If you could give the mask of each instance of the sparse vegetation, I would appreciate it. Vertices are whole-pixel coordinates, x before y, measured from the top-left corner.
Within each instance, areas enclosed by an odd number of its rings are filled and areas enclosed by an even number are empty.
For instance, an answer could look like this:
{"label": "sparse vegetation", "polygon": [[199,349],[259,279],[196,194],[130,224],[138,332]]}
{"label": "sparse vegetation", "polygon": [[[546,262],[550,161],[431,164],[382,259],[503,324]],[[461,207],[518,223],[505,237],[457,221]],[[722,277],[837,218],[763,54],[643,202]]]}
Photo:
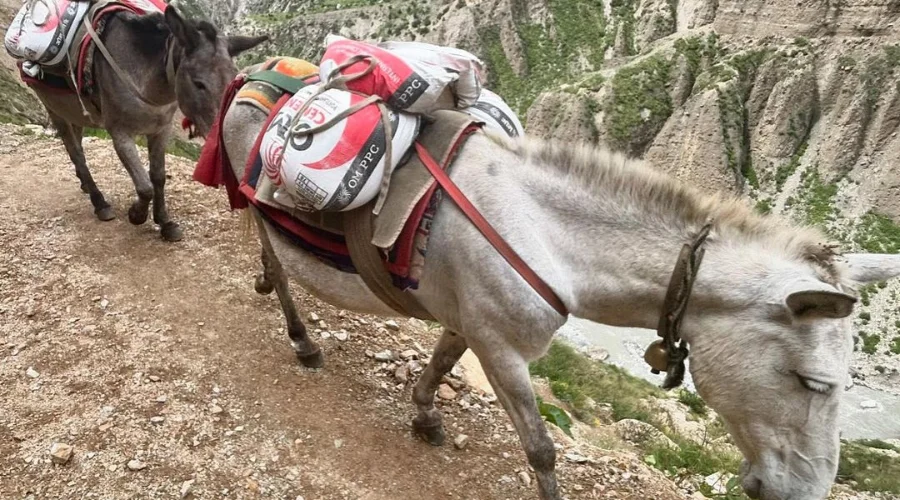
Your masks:
{"label": "sparse vegetation", "polygon": [[708,409],[705,402],[703,400],[698,394],[686,389],[680,389],[678,400],[689,408],[693,414],[703,417],[708,414]]}
{"label": "sparse vegetation", "polygon": [[672,62],[662,56],[651,56],[641,62],[621,68],[611,80],[611,93],[605,106],[607,112],[606,121],[611,140],[614,146],[633,152],[638,152],[656,135],[673,111],[673,105],[668,90]]}
{"label": "sparse vegetation", "polygon": [[862,347],[859,349],[864,353],[871,355],[876,353],[879,344],[881,340],[881,336],[878,334],[869,334],[865,332],[860,332],[859,336],[862,341]]}
{"label": "sparse vegetation", "polygon": [[838,212],[834,205],[834,198],[837,193],[837,185],[832,183],[826,183],[822,178],[818,170],[818,166],[814,166],[801,174],[801,185],[800,194],[802,201],[802,222],[828,230],[828,224],[837,218]]}
{"label": "sparse vegetation", "polygon": [[[184,158],[195,161],[199,159],[202,146],[173,136],[166,149],[167,154]],[[110,139],[109,133],[102,129],[84,128],[84,137],[96,137],[104,139]],[[145,137],[138,137],[136,140],[137,145],[141,147],[146,147],[147,143]]]}
{"label": "sparse vegetation", "polygon": [[651,396],[662,397],[663,391],[643,380],[634,377],[617,367],[593,361],[579,354],[575,349],[560,342],[554,342],[546,356],[531,364],[531,374],[549,379],[551,389],[554,395],[571,406],[576,417],[589,422],[594,420],[595,416],[588,400],[610,403],[613,410],[613,417],[617,420],[629,418],[648,422],[650,415],[641,401]]}
{"label": "sparse vegetation", "polygon": [[900,227],[888,217],[873,212],[869,212],[861,218],[856,233],[854,240],[857,245],[864,251],[874,253],[900,253]]}
{"label": "sparse vegetation", "polygon": [[840,463],[837,476],[839,481],[846,482],[853,481],[859,490],[900,494],[900,459],[890,455],[890,452],[900,453],[900,449],[883,442],[867,440],[855,442],[842,442]]}
{"label": "sparse vegetation", "polygon": [[764,215],[770,214],[773,208],[773,202],[771,198],[762,198],[756,203],[755,207],[756,211]]}

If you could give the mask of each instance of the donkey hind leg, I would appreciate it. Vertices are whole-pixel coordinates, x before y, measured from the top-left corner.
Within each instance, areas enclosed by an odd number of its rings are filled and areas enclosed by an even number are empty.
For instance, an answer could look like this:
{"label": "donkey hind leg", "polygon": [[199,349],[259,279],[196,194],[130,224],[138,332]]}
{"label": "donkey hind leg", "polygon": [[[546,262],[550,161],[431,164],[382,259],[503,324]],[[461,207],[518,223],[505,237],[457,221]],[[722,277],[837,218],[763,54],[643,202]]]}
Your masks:
{"label": "donkey hind leg", "polygon": [[488,349],[470,340],[473,350],[479,359],[488,379],[516,429],[530,465],[535,471],[541,500],[560,500],[555,470],[556,450],[539,413],[528,370],[527,362],[517,353],[510,349]]}
{"label": "donkey hind leg", "polygon": [[251,208],[257,223],[267,276],[273,283],[285,317],[289,336],[298,359],[302,365],[311,368],[321,368],[324,364],[324,358],[320,348],[308,335],[305,326],[300,318],[290,293],[289,286],[285,272],[275,254],[262,220],[258,213]]}
{"label": "donkey hind leg", "polygon": [[153,221],[159,225],[162,238],[170,242],[180,241],[183,236],[183,232],[177,223],[170,220],[167,209],[165,199],[166,170],[165,165],[165,151],[169,138],[168,129],[164,132],[147,136],[149,159],[149,175],[153,190]]}
{"label": "donkey hind leg", "polygon": [[73,125],[57,116],[50,114],[50,118],[64,143],[67,152],[75,168],[76,175],[80,181],[82,191],[89,195],[96,215],[101,221],[108,221],[115,218],[114,212],[97,186],[88,168],[82,145],[82,127]]}
{"label": "donkey hind leg", "polygon": [[255,290],[258,294],[267,295],[271,293],[274,289],[272,271],[270,270],[270,266],[266,251],[263,249],[261,253],[261,261],[263,268],[263,272],[257,275],[255,282]]}
{"label": "donkey hind leg", "polygon": [[135,225],[140,225],[147,221],[149,210],[149,205],[153,196],[153,189],[147,171],[142,165],[134,138],[126,133],[114,130],[108,130],[113,141],[114,148],[120,160],[133,181],[136,190],[137,198],[128,211],[129,222]]}
{"label": "donkey hind leg", "polygon": [[436,446],[442,445],[445,439],[445,433],[443,429],[441,413],[434,406],[435,393],[443,376],[450,371],[467,349],[467,343],[463,337],[445,329],[435,347],[430,361],[414,389],[413,394],[413,403],[418,407],[418,415],[413,421],[414,432],[427,442]]}

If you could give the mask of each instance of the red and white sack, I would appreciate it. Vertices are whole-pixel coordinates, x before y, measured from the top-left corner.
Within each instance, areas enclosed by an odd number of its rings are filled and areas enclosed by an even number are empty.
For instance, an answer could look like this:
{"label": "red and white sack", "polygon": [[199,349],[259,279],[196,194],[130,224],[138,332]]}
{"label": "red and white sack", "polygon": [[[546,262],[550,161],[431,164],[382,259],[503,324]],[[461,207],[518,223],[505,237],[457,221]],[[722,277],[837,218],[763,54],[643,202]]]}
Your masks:
{"label": "red and white sack", "polygon": [[4,39],[4,45],[9,55],[16,59],[28,61],[50,66],[60,63],[67,56],[67,49],[75,35],[82,20],[90,7],[90,2],[70,0],[41,0],[43,1],[28,2],[23,5],[9,26]]}
{"label": "red and white sack", "polygon": [[[378,195],[385,168],[386,142],[381,113],[377,105],[371,104],[311,135],[292,136],[283,155],[282,150],[292,122],[297,114],[319,89],[321,85],[310,85],[299,90],[278,113],[265,132],[260,148],[264,172],[277,189],[273,196],[275,203],[301,210],[342,211],[351,210],[367,203]],[[298,123],[298,128],[310,129],[333,121],[337,115],[365,100],[365,96],[338,89],[331,89],[314,97]],[[389,112],[392,132],[392,167],[397,167],[418,133],[419,118],[403,113]]]}
{"label": "red and white sack", "polygon": [[484,88],[479,99],[473,106],[460,110],[484,122],[486,128],[498,131],[507,135],[513,138],[524,136],[524,128],[513,110],[496,94]]}
{"label": "red and white sack", "polygon": [[321,81],[326,83],[339,76],[348,76],[362,72],[370,66],[370,60],[359,61],[341,70],[336,70],[339,66],[350,61],[354,57],[360,55],[370,56],[377,64],[374,70],[367,75],[351,81],[346,84],[347,89],[367,95],[376,95],[382,98],[392,110],[421,114],[426,114],[435,110],[456,107],[449,85],[458,79],[458,75],[430,63],[402,57],[390,51],[368,43],[350,40],[336,35],[329,35],[326,39],[326,50],[319,65]]}
{"label": "red and white sack", "polygon": [[474,105],[480,96],[484,79],[484,63],[474,55],[464,50],[418,42],[405,42],[389,41],[380,43],[378,47],[388,50],[405,60],[425,62],[442,68],[458,75],[458,79],[451,84],[451,89],[457,101],[457,107],[462,108]]}

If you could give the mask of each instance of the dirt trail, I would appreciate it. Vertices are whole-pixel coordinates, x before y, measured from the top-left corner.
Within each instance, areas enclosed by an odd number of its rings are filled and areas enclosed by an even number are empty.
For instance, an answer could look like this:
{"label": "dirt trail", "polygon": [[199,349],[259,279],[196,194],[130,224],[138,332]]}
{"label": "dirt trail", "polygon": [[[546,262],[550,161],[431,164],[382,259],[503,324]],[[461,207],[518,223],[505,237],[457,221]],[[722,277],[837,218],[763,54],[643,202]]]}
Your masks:
{"label": "dirt trail", "polygon": [[[323,339],[327,368],[316,372],[300,369],[293,358],[275,298],[255,295],[252,284],[258,266],[256,241],[240,241],[238,214],[229,212],[224,194],[191,182],[191,162],[170,157],[169,212],[185,227],[185,241],[173,245],[162,242],[151,223],[138,228],[127,223],[126,211],[134,196],[132,185],[107,141],[87,139],[86,154],[98,183],[120,218],[106,224],[96,220],[59,141],[12,126],[0,126],[0,431],[0,498],[178,498],[186,481],[193,480],[188,496],[199,498],[357,499],[536,498],[535,489],[518,476],[528,467],[503,409],[454,379],[460,397],[443,403],[449,444],[433,448],[410,435],[410,385],[402,386],[365,352],[431,347],[437,335],[401,321],[401,331],[387,331],[379,320],[336,311],[297,290],[295,296],[306,317],[312,311],[322,317],[327,332],[348,331],[349,340]],[[625,455],[600,457],[591,463],[577,465],[564,457],[574,446],[569,441],[559,454],[561,480],[569,498],[680,498],[672,484]],[[74,456],[66,466],[52,465],[48,451],[55,441],[74,445]],[[466,449],[456,450],[450,441],[460,432],[470,436]]]}

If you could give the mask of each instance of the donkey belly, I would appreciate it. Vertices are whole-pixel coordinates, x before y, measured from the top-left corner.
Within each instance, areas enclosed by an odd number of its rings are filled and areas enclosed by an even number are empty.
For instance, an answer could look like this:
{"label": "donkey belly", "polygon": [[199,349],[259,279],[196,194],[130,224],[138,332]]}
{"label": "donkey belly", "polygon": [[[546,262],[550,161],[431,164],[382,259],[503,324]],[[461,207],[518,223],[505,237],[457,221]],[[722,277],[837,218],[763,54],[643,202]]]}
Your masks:
{"label": "donkey belly", "polygon": [[100,128],[100,116],[86,116],[81,104],[77,97],[73,94],[54,93],[38,89],[34,89],[35,93],[50,113],[75,126],[84,127]]}
{"label": "donkey belly", "polygon": [[378,299],[368,288],[359,275],[342,272],[323,263],[312,255],[294,246],[267,223],[266,229],[277,257],[286,271],[294,281],[300,284],[304,289],[318,298],[336,307],[361,313],[385,316],[399,316],[393,310]]}

